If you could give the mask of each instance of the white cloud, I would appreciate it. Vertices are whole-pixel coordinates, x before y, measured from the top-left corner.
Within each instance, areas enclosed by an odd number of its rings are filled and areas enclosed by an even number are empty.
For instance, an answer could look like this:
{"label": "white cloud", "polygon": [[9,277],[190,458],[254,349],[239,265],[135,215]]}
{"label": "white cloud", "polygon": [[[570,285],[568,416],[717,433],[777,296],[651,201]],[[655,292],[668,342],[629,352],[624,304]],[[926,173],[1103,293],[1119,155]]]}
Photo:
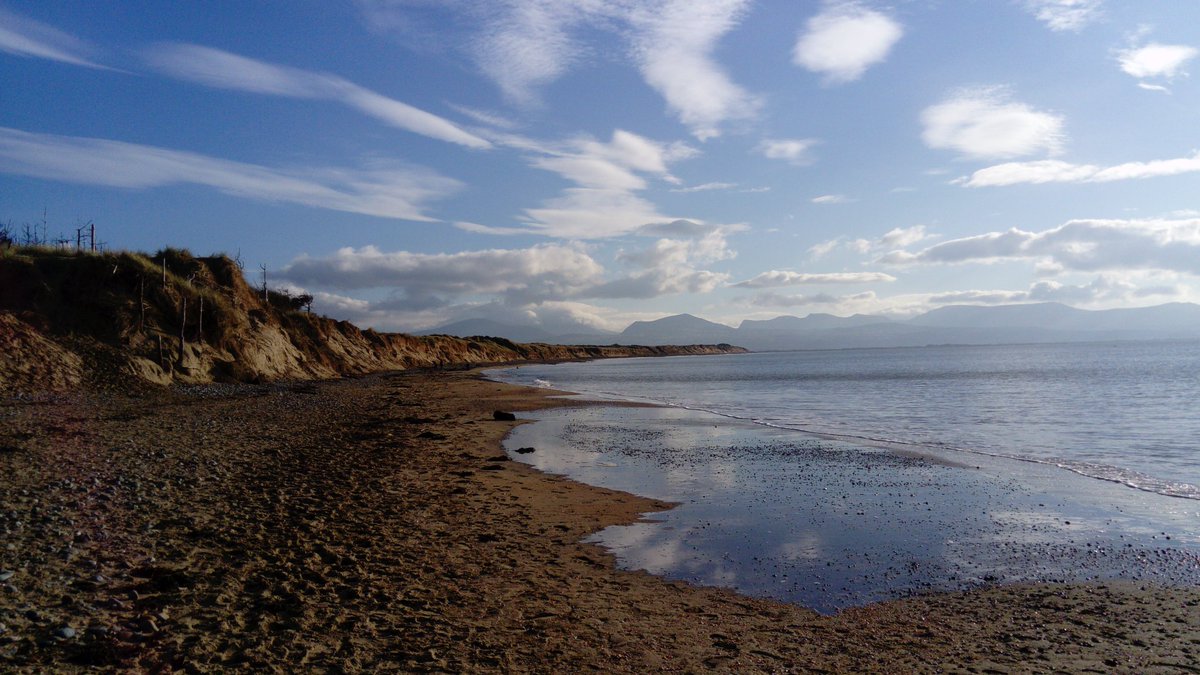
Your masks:
{"label": "white cloud", "polygon": [[670,192],[683,193],[688,193],[721,190],[729,190],[737,187],[737,183],[719,182],[711,182],[693,186],[671,189]]}
{"label": "white cloud", "polygon": [[947,241],[914,253],[899,251],[886,254],[875,262],[900,265],[927,264],[995,263],[1009,260],[1034,260],[1051,270],[1100,271],[1125,270],[1144,271],[1153,270],[1200,275],[1200,219],[1091,220],[1081,218],[1042,232],[1025,231],[1015,228]]}
{"label": "white cloud", "polygon": [[633,7],[629,13],[635,57],[646,83],[662,94],[668,105],[697,138],[703,140],[719,136],[721,124],[727,121],[753,118],[761,105],[760,101],[733,82],[711,56],[720,38],[737,24],[749,3],[745,0],[667,0],[667,2]]}
{"label": "white cloud", "polygon": [[824,293],[807,295],[803,294],[781,294],[767,291],[756,294],[750,301],[752,305],[760,307],[805,307],[820,306],[832,308],[836,307],[839,314],[847,315],[854,313],[857,309],[876,305],[877,296],[874,292],[868,291],[863,293],[848,295],[836,295]]}
{"label": "white cloud", "polygon": [[404,251],[384,252],[373,246],[340,249],[334,255],[317,258],[302,256],[291,262],[280,274],[289,281],[325,289],[350,290],[394,288],[402,292],[404,297],[414,301],[433,296],[464,296],[500,294],[515,298],[558,299],[598,282],[603,274],[603,267],[586,253],[574,247],[547,244],[524,249],[494,249],[446,254],[427,254]]}
{"label": "white cloud", "polygon": [[219,159],[195,153],[102,139],[32,133],[0,127],[0,172],[82,184],[141,189],[177,184],[192,184],[210,187],[231,195],[405,220],[432,221],[424,212],[426,202],[448,196],[460,188],[459,182],[425,169],[378,163],[360,168],[340,168],[289,170]]}
{"label": "white cloud", "polygon": [[[527,152],[531,166],[557,174],[577,185],[566,189],[557,197],[547,200],[537,207],[526,209],[521,216],[528,233],[575,239],[605,238],[633,232],[650,223],[670,222],[678,217],[661,214],[655,205],[635,193],[647,187],[645,174],[672,183],[680,182],[669,173],[669,162],[694,156],[696,151],[683,143],[663,144],[623,130],[616,130],[608,143],[583,136],[560,144],[548,144],[513,135],[498,135],[494,137],[497,143]],[[495,228],[468,223],[464,229],[501,234],[511,233],[511,228]]]}
{"label": "white cloud", "polygon": [[1032,284],[1027,290],[1019,291],[995,290],[991,291],[973,290],[958,291],[930,295],[929,302],[936,305],[967,304],[977,304],[991,305],[1036,302],[1057,302],[1074,305],[1094,305],[1098,303],[1121,303],[1149,297],[1170,297],[1180,295],[1178,287],[1166,286],[1156,286],[1140,287],[1129,281],[1110,275],[1099,275],[1087,284],[1065,284],[1055,281],[1042,281]]}
{"label": "white cloud", "polygon": [[459,104],[452,103],[448,103],[449,107],[483,125],[499,129],[510,130],[514,129],[520,126],[517,122],[493,111],[479,109]]}
{"label": "white cloud", "polygon": [[810,153],[811,148],[817,144],[816,139],[765,139],[756,147],[756,151],[768,158],[784,160],[792,164],[799,166],[811,164],[812,160]]}
{"label": "white cloud", "polygon": [[12,13],[0,7],[0,51],[19,56],[45,59],[73,65],[99,69],[109,69],[92,61],[92,55],[96,50],[85,42],[43,23]]}
{"label": "white cloud", "polygon": [[1101,16],[1103,0],[1025,0],[1024,3],[1028,11],[1053,31],[1077,31]]}
{"label": "white cloud", "polygon": [[1139,82],[1137,86],[1145,90],[1166,93],[1171,93],[1171,91],[1167,86],[1151,84],[1143,82]]}
{"label": "white cloud", "polygon": [[1152,43],[1141,47],[1119,50],[1117,58],[1122,70],[1133,77],[1141,79],[1150,78],[1163,78],[1170,79],[1187,74],[1183,69],[1186,63],[1200,54],[1200,50],[1194,47],[1183,45],[1167,45]]}
{"label": "white cloud", "polygon": [[936,149],[954,150],[970,158],[983,159],[1006,159],[1042,152],[1056,153],[1060,148],[1063,140],[1063,117],[1051,113],[1038,111],[1023,103],[1012,101],[1007,89],[996,87],[981,87],[961,90],[942,102],[926,108],[920,116],[924,127],[922,138],[927,145]]}
{"label": "white cloud", "polygon": [[837,194],[829,194],[812,198],[810,201],[815,204],[842,204],[851,202],[852,200],[843,195]]}
{"label": "white cloud", "polygon": [[907,228],[894,228],[886,233],[873,244],[871,248],[882,249],[893,249],[904,248],[931,238],[924,225],[918,225]]}
{"label": "white cloud", "polygon": [[819,259],[827,255],[837,248],[843,241],[841,238],[834,239],[819,243],[814,245],[808,249],[810,259],[815,260]]}
{"label": "white cloud", "polygon": [[362,87],[338,76],[271,64],[212,48],[187,44],[162,44],[149,50],[145,58],[153,68],[170,76],[218,88],[237,90],[284,97],[341,102],[391,126],[436,139],[480,149],[492,147],[488,141],[467,131],[445,119]]}
{"label": "white cloud", "polygon": [[729,278],[729,274],[699,269],[699,265],[733,258],[737,254],[728,247],[726,235],[741,230],[740,226],[709,226],[681,220],[676,222],[649,226],[641,231],[644,235],[656,231],[672,231],[691,238],[683,239],[662,238],[644,249],[619,251],[617,261],[633,267],[635,271],[623,277],[605,283],[581,293],[581,297],[646,298],[679,293],[708,293],[725,284]]}
{"label": "white cloud", "polygon": [[611,189],[579,188],[568,188],[558,197],[546,201],[539,207],[524,210],[525,224],[534,234],[556,237],[576,239],[606,238],[632,232],[649,223],[672,220],[676,217],[662,215],[654,204],[627,191]]}
{"label": "white cloud", "polygon": [[804,285],[831,284],[853,284],[894,282],[896,278],[890,274],[875,272],[826,273],[802,273],[787,271],[772,270],[760,274],[748,280],[732,284],[733,287],[744,288],[762,288]]}
{"label": "white cloud", "polygon": [[[628,324],[630,314],[581,302],[582,298],[647,299],[676,293],[707,293],[726,284],[729,275],[696,268],[697,264],[734,255],[725,245],[723,228],[716,228],[692,241],[662,239],[643,250],[622,252],[617,259],[633,269],[614,278],[582,247],[548,244],[522,249],[493,249],[444,254],[415,253],[406,251],[384,252],[375,247],[345,248],[325,257],[300,256],[278,274],[292,288],[312,288],[316,307],[321,311],[354,321],[359,325],[408,330],[430,327],[465,318],[489,318],[510,324],[540,327],[554,334],[619,329]],[[365,300],[342,294],[361,290],[370,295],[387,292],[383,299]]]}
{"label": "white cloud", "polygon": [[1070,183],[1097,183],[1171,176],[1200,171],[1200,151],[1190,157],[1142,162],[1130,162],[1108,167],[1074,164],[1057,160],[1005,163],[978,170],[969,177],[956,179],[953,183],[969,187],[986,187],[1009,186],[1019,184]]}
{"label": "white cloud", "polygon": [[[671,111],[701,140],[719,136],[726,121],[754,118],[761,105],[759,99],[733,82],[711,55],[721,37],[737,25],[750,1],[746,0],[666,0],[662,2],[611,2],[603,0],[465,0],[436,6],[471,26],[461,47],[472,55],[481,71],[498,85],[508,100],[525,106],[538,103],[538,90],[566,74],[574,65],[602,51],[586,41],[588,31],[616,32],[631,43],[630,57],[647,84],[662,95]],[[409,3],[380,0],[358,0],[369,23],[382,30],[398,31],[409,40],[424,40],[413,26],[417,9]]]}
{"label": "white cloud", "polygon": [[473,11],[481,12],[481,25],[485,26],[478,40],[472,47],[478,66],[495,82],[510,101],[525,105],[537,103],[536,89],[555,80],[563,74],[578,57],[580,49],[570,34],[575,25],[589,18],[589,10],[594,3],[565,0],[513,0],[508,2],[474,3]]}
{"label": "white cloud", "polygon": [[799,37],[793,51],[793,63],[823,76],[827,83],[843,83],[858,80],[870,66],[883,62],[903,33],[901,25],[889,16],[867,8],[856,2],[833,3],[807,22],[806,29]]}
{"label": "white cloud", "polygon": [[936,237],[929,233],[924,225],[916,225],[906,228],[894,228],[878,238],[874,239],[859,238],[850,240],[840,237],[816,244],[808,249],[811,259],[818,259],[827,255],[839,247],[843,247],[860,254],[876,253],[906,248],[912,245]]}

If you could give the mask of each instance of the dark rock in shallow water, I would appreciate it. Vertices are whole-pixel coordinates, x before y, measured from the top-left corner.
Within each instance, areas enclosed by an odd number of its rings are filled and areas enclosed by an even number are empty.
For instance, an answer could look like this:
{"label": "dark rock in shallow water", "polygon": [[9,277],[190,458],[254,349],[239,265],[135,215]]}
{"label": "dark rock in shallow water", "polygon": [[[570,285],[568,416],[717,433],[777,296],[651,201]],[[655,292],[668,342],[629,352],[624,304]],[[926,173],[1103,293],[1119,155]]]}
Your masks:
{"label": "dark rock in shallow water", "polygon": [[519,454],[529,454],[535,452],[535,447],[522,447],[515,450]]}
{"label": "dark rock in shallow water", "polygon": [[493,419],[497,421],[515,421],[516,417],[513,413],[509,412],[499,411],[498,410],[493,412]]}

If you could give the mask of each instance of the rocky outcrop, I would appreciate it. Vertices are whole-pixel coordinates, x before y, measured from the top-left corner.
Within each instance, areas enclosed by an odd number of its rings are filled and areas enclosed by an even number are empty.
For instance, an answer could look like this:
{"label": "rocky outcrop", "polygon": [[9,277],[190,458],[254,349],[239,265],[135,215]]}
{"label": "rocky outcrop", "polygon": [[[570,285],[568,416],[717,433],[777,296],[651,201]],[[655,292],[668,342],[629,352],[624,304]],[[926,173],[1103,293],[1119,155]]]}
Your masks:
{"label": "rocky outcrop", "polygon": [[740,352],[745,350],[728,345],[660,346],[575,346],[515,343],[502,338],[434,336],[380,333],[303,311],[303,301],[283,293],[250,288],[239,266],[226,256],[196,257],[184,251],[168,249],[151,256],[135,253],[89,254],[33,249],[7,249],[0,254],[0,391],[46,391],[89,384],[259,382],[287,379],[318,379],[415,368],[455,368],[514,362]]}

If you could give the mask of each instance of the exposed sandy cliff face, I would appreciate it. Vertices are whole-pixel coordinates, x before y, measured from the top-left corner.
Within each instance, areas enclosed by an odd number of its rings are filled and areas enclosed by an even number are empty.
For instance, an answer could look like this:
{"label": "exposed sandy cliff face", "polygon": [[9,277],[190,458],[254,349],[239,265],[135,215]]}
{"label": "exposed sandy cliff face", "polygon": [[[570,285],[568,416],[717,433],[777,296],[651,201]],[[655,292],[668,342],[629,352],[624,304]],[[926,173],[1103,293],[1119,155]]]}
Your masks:
{"label": "exposed sandy cliff face", "polygon": [[257,382],[285,379],[317,379],[419,367],[461,367],[490,363],[735,352],[744,350],[726,345],[668,347],[519,344],[500,338],[467,338],[379,333],[302,311],[294,299],[273,292],[267,297],[247,284],[237,263],[224,256],[193,257],[188,252],[168,249],[152,257],[135,253],[79,254],[30,249],[0,250],[0,391],[44,391],[70,388],[85,383],[107,385],[121,380],[162,384],[222,381]]}

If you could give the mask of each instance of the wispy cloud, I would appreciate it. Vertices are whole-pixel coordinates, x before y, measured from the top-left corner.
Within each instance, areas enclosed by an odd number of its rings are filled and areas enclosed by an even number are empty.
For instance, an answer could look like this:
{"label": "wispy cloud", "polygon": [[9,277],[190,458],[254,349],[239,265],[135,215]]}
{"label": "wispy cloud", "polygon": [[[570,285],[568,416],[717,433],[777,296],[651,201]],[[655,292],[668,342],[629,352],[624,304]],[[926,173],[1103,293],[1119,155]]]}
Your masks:
{"label": "wispy cloud", "polygon": [[956,151],[970,158],[983,159],[997,159],[1012,158],[1040,152],[1058,152],[1063,140],[1063,117],[1034,109],[1026,104],[1013,101],[1007,89],[1000,87],[977,87],[961,90],[942,102],[926,108],[920,116],[924,127],[922,138],[929,147]]}
{"label": "wispy cloud", "polygon": [[1105,167],[1083,164],[1075,164],[1057,160],[1005,163],[978,170],[968,177],[956,179],[953,183],[969,187],[995,187],[1022,184],[1069,183],[1100,183],[1127,180],[1144,179],[1200,172],[1200,151],[1190,157],[1142,162],[1131,162]]}
{"label": "wispy cloud", "polygon": [[[762,102],[735,83],[712,56],[719,40],[737,25],[749,4],[749,0],[667,0],[663,2],[606,2],[602,0],[507,0],[500,2],[466,0],[441,6],[471,25],[460,48],[471,55],[482,72],[497,85],[508,100],[519,105],[538,105],[540,89],[560,78],[576,64],[593,57],[598,50],[588,40],[587,31],[617,33],[631,45],[628,56],[647,84],[662,95],[672,113],[701,141],[720,135],[725,122],[755,118]],[[410,25],[414,8],[384,0],[358,0],[369,22],[383,30],[398,30],[410,39],[416,38]]]}
{"label": "wispy cloud", "polygon": [[99,69],[109,69],[93,60],[96,49],[84,41],[45,24],[8,11],[0,6],[0,50],[18,56],[51,60],[78,66]]}
{"label": "wispy cloud", "polygon": [[592,17],[593,3],[568,0],[557,2],[541,0],[513,0],[509,2],[478,3],[475,11],[482,10],[486,17],[486,27],[472,48],[480,68],[497,84],[508,99],[519,104],[534,104],[538,101],[537,89],[555,80],[567,71],[580,54],[580,48],[570,33],[574,26]]}
{"label": "wispy cloud", "polygon": [[[636,231],[649,223],[669,222],[678,218],[660,213],[654,204],[637,194],[648,186],[647,176],[669,183],[680,183],[668,170],[672,162],[694,156],[697,152],[688,145],[677,143],[660,143],[618,128],[607,143],[588,137],[577,137],[564,142],[548,143],[513,135],[494,135],[493,140],[498,144],[525,152],[530,166],[555,173],[574,184],[555,197],[523,212],[522,218],[526,233],[576,239],[606,238]],[[467,224],[464,229],[495,234],[513,234],[515,228]]]}
{"label": "wispy cloud", "polygon": [[0,127],[0,172],[82,184],[141,189],[178,184],[203,185],[231,195],[413,221],[434,221],[424,211],[427,202],[447,196],[460,188],[459,182],[423,169],[384,164],[355,168],[288,170],[225,160],[195,153],[103,139],[40,134]]}
{"label": "wispy cloud", "polygon": [[146,52],[146,61],[155,69],[173,77],[214,87],[283,97],[333,101],[342,103],[391,126],[436,139],[478,149],[491,148],[491,143],[445,119],[365,88],[338,76],[272,64],[204,46],[172,43],[157,45]]}
{"label": "wispy cloud", "polygon": [[702,140],[720,136],[721,124],[729,120],[749,119],[755,116],[761,104],[759,100],[734,83],[711,56],[720,37],[736,26],[749,3],[745,0],[670,0],[661,4],[634,7],[629,13],[635,57],[642,74],[648,84],[663,95],[668,105],[697,138]]}
{"label": "wispy cloud", "polygon": [[800,166],[811,164],[813,160],[810,151],[819,142],[814,139],[764,139],[756,148],[757,152],[768,158],[783,160],[795,165]]}
{"label": "wispy cloud", "polygon": [[1101,17],[1103,0],[1024,0],[1024,4],[1027,10],[1053,31],[1077,31]]}
{"label": "wispy cloud", "polygon": [[836,194],[828,194],[815,197],[810,200],[811,203],[823,205],[843,204],[851,202],[852,200],[844,195]]}
{"label": "wispy cloud", "polygon": [[692,186],[677,188],[670,189],[671,192],[682,193],[689,193],[722,190],[727,190],[736,188],[738,184],[725,182],[711,182]]}
{"label": "wispy cloud", "polygon": [[874,272],[826,273],[803,273],[788,271],[771,270],[760,274],[748,280],[732,284],[735,288],[764,288],[803,285],[812,285],[882,283],[897,281],[895,277],[886,273]]}
{"label": "wispy cloud", "polygon": [[924,225],[916,225],[906,228],[893,228],[878,238],[870,239],[864,238],[848,239],[841,237],[816,244],[808,249],[811,258],[815,260],[825,256],[840,247],[862,254],[886,252],[906,248],[920,242],[935,238],[933,234],[929,233]]}
{"label": "wispy cloud", "polygon": [[1045,270],[1105,271],[1112,270],[1158,270],[1200,275],[1200,219],[1160,220],[1071,220],[1058,227],[1039,232],[1026,231],[1015,228],[947,241],[914,253],[899,251],[887,254],[875,261],[884,264],[910,265],[980,263],[987,264],[1010,260],[1040,260]]}
{"label": "wispy cloud", "polygon": [[857,2],[838,2],[830,4],[819,14],[809,19],[793,50],[793,63],[822,75],[827,83],[845,83],[859,79],[869,67],[884,61],[893,47],[903,35],[903,27],[888,15],[867,8]]}

